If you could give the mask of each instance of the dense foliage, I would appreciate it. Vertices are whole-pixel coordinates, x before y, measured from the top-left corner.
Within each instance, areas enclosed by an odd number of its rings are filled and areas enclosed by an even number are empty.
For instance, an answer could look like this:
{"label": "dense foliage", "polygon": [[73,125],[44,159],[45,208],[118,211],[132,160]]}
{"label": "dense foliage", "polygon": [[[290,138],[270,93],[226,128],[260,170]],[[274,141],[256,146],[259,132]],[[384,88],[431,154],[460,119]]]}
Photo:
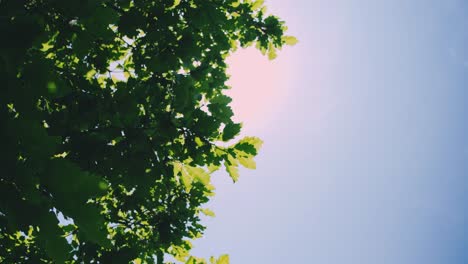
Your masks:
{"label": "dense foliage", "polygon": [[[206,263],[202,260],[190,256],[191,240],[201,236],[205,227],[200,224],[200,214],[213,215],[211,211],[202,207],[215,192],[210,180],[210,173],[223,166],[235,182],[238,177],[238,165],[255,168],[253,159],[262,143],[258,138],[246,137],[226,147],[226,143],[239,134],[241,125],[232,121],[231,99],[223,94],[227,80],[225,58],[239,46],[244,47],[254,44],[271,58],[282,45],[295,43],[295,39],[284,35],[285,27],[277,17],[265,15],[263,1],[207,0],[0,0],[0,81],[1,85],[0,110],[2,149],[0,153],[0,263],[163,263],[163,255],[171,255],[179,261],[189,263]],[[228,263],[228,256],[221,256],[210,263]]]}

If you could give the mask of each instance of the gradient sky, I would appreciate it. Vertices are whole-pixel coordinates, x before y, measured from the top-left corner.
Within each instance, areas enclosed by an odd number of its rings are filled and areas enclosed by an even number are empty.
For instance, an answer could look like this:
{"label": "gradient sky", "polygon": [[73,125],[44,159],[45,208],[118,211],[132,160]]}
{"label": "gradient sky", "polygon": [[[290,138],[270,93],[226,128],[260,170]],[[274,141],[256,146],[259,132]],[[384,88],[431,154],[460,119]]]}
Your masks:
{"label": "gradient sky", "polygon": [[207,230],[204,237],[195,242],[193,254],[205,257],[229,252],[232,264],[295,263],[341,264],[456,264],[468,263],[468,128],[467,124],[468,104],[468,2],[464,0],[266,0],[269,10],[286,21],[291,35],[296,36],[301,43],[284,49],[277,60],[270,62],[248,50],[242,51],[231,59],[233,105],[239,119],[244,121],[244,134],[259,136],[266,142],[257,159],[257,171],[242,170],[240,181],[233,185],[225,172],[215,174],[213,178],[218,194],[208,205],[218,216],[206,220]]}

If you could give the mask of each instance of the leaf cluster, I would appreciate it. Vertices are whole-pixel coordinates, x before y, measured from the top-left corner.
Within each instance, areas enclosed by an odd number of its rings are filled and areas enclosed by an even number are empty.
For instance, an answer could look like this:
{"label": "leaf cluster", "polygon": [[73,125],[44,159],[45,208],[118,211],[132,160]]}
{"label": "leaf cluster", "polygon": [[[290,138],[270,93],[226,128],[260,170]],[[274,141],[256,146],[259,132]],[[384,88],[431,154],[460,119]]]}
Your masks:
{"label": "leaf cluster", "polygon": [[[272,59],[283,44],[295,44],[295,38],[284,36],[285,24],[274,16],[266,16],[262,1],[208,0],[4,0],[0,2],[0,34],[4,37],[0,44],[0,118],[1,122],[0,137],[4,139],[0,156],[0,263],[162,263],[166,253],[185,263],[207,263],[190,255],[191,240],[201,236],[205,228],[200,222],[200,214],[213,215],[204,205],[215,192],[210,180],[210,173],[223,166],[235,182],[239,178],[238,165],[255,168],[254,158],[262,142],[254,137],[245,138],[227,147],[222,146],[239,134],[242,125],[232,121],[231,99],[225,95],[227,77],[225,58],[238,47],[255,45]],[[210,263],[228,263],[228,256],[221,256],[218,260],[211,258]]]}

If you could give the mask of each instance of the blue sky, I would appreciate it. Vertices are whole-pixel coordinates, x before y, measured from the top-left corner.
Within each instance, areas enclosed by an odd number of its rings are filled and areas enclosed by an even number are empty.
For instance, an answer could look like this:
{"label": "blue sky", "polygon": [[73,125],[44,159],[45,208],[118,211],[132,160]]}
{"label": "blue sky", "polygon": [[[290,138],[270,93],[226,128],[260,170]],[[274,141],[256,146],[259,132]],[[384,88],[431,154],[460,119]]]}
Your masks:
{"label": "blue sky", "polygon": [[[387,0],[271,0],[265,2],[271,12],[283,18],[289,27],[289,33],[299,38],[300,44],[284,49],[272,64],[274,84],[259,88],[258,82],[250,87],[233,87],[247,91],[263,88],[264,98],[258,98],[258,113],[254,119],[245,114],[244,134],[259,136],[266,142],[257,159],[257,171],[243,170],[239,183],[233,184],[224,172],[213,175],[218,194],[208,205],[218,216],[205,221],[208,227],[204,237],[195,242],[194,255],[206,256],[230,253],[232,264],[269,263],[295,263],[424,264],[468,263],[468,176],[467,104],[468,64],[468,2],[461,0]],[[260,70],[259,78],[269,78],[268,70]],[[253,58],[245,57],[244,62],[251,65]],[[247,100],[239,96],[233,100]]]}

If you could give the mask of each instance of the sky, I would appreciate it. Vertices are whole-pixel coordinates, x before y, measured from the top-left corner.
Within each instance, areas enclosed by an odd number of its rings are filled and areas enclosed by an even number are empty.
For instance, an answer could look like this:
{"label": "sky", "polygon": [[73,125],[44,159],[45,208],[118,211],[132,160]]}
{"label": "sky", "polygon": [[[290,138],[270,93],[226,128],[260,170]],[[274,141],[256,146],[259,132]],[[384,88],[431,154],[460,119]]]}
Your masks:
{"label": "sky", "polygon": [[270,62],[254,50],[240,51],[230,58],[231,92],[236,119],[244,122],[243,135],[259,136],[265,143],[257,158],[257,170],[242,170],[239,182],[233,184],[228,175],[221,171],[212,177],[218,193],[207,206],[216,212],[216,217],[203,220],[208,227],[203,238],[195,241],[194,255],[206,257],[228,253],[233,264],[292,263],[424,264],[468,263],[468,134],[467,118],[468,78],[468,2],[464,0],[266,0],[269,11],[285,20],[289,29],[288,34],[296,36],[300,40],[296,46],[283,48],[277,59]]}

